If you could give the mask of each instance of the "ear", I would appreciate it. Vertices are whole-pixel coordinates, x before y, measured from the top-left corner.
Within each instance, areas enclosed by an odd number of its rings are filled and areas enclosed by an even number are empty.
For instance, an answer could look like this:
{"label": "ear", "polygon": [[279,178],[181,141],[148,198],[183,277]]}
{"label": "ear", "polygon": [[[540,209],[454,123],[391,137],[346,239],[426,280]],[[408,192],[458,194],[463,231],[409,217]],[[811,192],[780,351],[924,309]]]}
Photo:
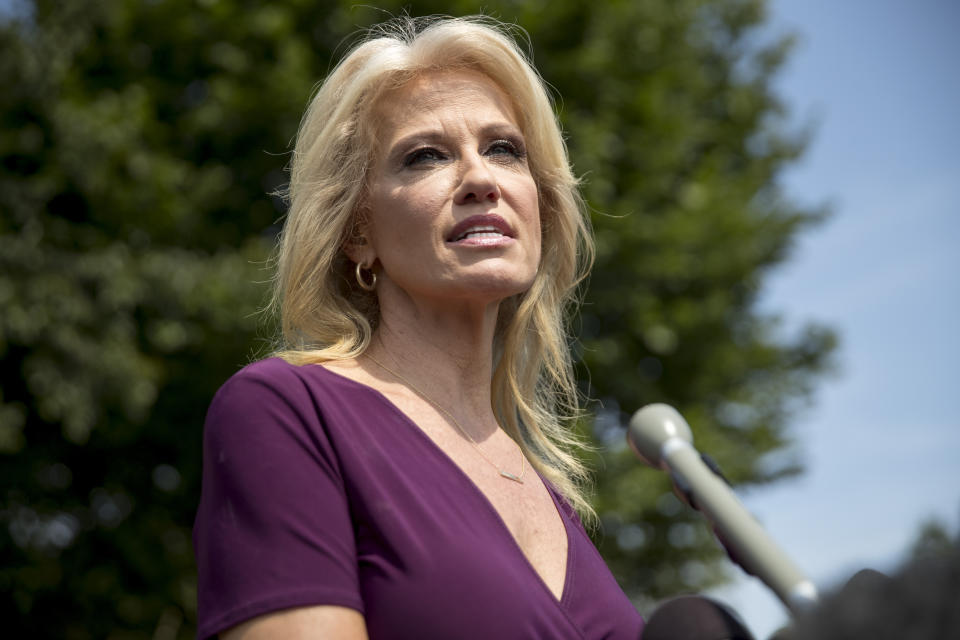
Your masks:
{"label": "ear", "polygon": [[367,233],[367,226],[365,223],[366,216],[362,212],[358,212],[355,216],[350,232],[342,247],[345,254],[349,257],[351,261],[367,266],[372,265],[376,258],[376,253],[370,243]]}
{"label": "ear", "polygon": [[352,262],[361,264],[367,267],[373,264],[376,258],[375,252],[365,237],[361,237],[351,237],[343,245],[343,251],[349,257]]}

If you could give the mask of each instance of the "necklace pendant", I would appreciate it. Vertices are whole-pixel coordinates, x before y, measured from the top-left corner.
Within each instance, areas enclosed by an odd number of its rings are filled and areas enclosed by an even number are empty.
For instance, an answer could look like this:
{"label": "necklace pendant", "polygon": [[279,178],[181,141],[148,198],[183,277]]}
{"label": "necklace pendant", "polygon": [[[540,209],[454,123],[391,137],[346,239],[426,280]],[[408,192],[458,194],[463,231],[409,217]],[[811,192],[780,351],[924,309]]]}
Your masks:
{"label": "necklace pendant", "polygon": [[523,480],[518,476],[507,471],[501,470],[498,469],[500,475],[505,478],[512,481],[516,482],[523,485]]}

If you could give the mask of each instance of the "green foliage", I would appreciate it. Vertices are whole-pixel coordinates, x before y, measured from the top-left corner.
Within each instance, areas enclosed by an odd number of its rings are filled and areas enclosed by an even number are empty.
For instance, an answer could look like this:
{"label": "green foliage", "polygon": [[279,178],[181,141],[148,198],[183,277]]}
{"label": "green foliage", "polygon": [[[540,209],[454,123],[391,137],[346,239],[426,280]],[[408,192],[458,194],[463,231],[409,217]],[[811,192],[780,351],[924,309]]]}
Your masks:
{"label": "green foliage", "polygon": [[[700,517],[677,504],[665,476],[641,468],[621,443],[628,413],[653,400],[677,406],[693,426],[698,447],[714,456],[734,484],[761,484],[797,471],[797,464],[786,457],[774,459],[764,454],[782,452],[789,443],[788,421],[811,391],[812,375],[824,369],[835,338],[828,330],[808,326],[797,336],[782,336],[777,319],[760,315],[754,306],[765,274],[784,259],[797,232],[822,218],[822,212],[799,209],[777,193],[777,174],[802,151],[802,138],[787,133],[781,120],[783,109],[770,89],[770,79],[789,49],[789,39],[758,45],[750,35],[763,21],[763,4],[755,2],[626,2],[618,12],[591,12],[580,17],[580,38],[557,63],[538,58],[561,95],[576,166],[588,169],[585,192],[593,211],[599,256],[581,317],[583,376],[591,396],[600,399],[595,433],[608,449],[599,475],[597,507],[604,525],[599,545],[609,564],[634,596],[659,597],[679,591],[700,589],[722,578],[714,560],[722,554]],[[585,94],[582,87],[593,85],[599,89]]]}
{"label": "green foliage", "polygon": [[908,555],[911,561],[915,561],[945,559],[960,552],[960,529],[952,535],[946,523],[938,519],[931,518],[922,523],[911,546]]}
{"label": "green foliage", "polygon": [[623,0],[598,5],[581,0],[546,2],[381,2],[382,10],[309,0],[263,3],[234,0],[81,0],[65,3],[40,0],[15,6],[0,28],[0,384],[0,586],[5,594],[0,611],[13,637],[190,637],[193,633],[195,585],[189,533],[199,488],[200,428],[207,403],[220,382],[263,347],[256,339],[266,260],[283,208],[269,194],[284,182],[285,154],[310,93],[351,32],[408,8],[411,15],[487,13],[527,29],[537,64],[559,96],[558,106],[591,209],[600,251],[578,326],[585,392],[601,401],[587,430],[601,445],[596,505],[601,516],[600,548],[626,588],[640,600],[703,587],[720,579],[717,548],[701,521],[674,500],[662,474],[639,468],[621,445],[627,413],[652,400],[672,402],[689,417],[700,447],[716,457],[735,484],[760,484],[794,472],[787,425],[827,363],[834,337],[817,326],[790,337],[754,307],[766,273],[786,258],[795,235],[824,214],[796,207],[777,192],[777,175],[802,151],[802,138],[786,132],[770,81],[789,49],[789,41],[758,42],[754,32],[764,21],[763,1]]}

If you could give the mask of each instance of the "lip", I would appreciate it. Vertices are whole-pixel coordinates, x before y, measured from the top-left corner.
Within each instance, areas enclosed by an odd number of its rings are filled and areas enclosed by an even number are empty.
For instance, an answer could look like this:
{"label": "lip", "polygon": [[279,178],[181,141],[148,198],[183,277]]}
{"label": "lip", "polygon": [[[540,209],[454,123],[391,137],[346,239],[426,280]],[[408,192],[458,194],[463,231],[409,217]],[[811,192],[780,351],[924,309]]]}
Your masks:
{"label": "lip", "polygon": [[470,216],[457,224],[448,235],[446,239],[448,243],[462,242],[469,239],[456,240],[472,227],[492,227],[506,238],[513,238],[515,235],[513,230],[507,222],[501,217],[495,214],[483,214]]}

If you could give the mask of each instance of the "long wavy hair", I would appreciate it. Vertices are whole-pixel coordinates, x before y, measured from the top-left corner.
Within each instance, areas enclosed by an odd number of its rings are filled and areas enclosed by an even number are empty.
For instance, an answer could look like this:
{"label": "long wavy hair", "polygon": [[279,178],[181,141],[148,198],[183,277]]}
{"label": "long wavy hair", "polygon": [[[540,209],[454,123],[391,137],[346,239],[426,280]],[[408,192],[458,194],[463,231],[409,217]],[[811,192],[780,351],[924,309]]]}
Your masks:
{"label": "long wavy hair", "polygon": [[313,96],[299,128],[290,168],[289,209],[279,243],[272,307],[280,316],[280,329],[275,354],[296,365],[357,357],[368,347],[380,316],[375,294],[361,289],[353,277],[353,265],[342,249],[357,233],[358,217],[366,192],[368,174],[376,152],[374,109],[381,95],[406,83],[421,73],[466,68],[484,73],[512,99],[527,146],[529,167],[538,189],[542,236],[541,260],[534,282],[528,291],[504,300],[500,306],[494,345],[495,362],[491,385],[493,410],[501,426],[522,448],[536,469],[547,478],[582,516],[594,516],[582,490],[588,474],[577,454],[582,444],[571,429],[581,413],[568,344],[567,321],[580,284],[592,263],[594,249],[589,225],[561,133],[544,82],[518,46],[508,26],[485,17],[400,19],[376,26],[335,67]]}

